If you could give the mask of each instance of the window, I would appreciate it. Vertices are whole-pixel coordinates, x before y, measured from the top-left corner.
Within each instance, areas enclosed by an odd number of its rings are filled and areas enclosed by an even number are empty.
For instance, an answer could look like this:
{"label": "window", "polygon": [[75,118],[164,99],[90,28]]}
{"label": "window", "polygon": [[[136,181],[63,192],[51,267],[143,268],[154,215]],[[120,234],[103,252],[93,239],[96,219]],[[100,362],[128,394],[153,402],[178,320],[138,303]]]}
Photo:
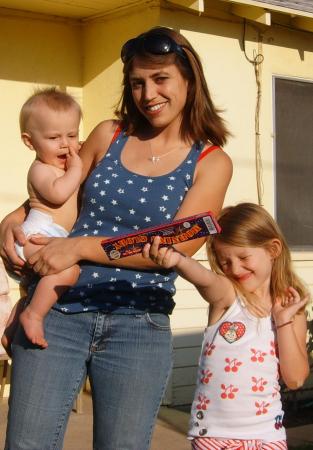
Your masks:
{"label": "window", "polygon": [[275,145],[276,167],[276,218],[292,250],[313,250],[313,244],[313,82],[274,77],[275,105]]}

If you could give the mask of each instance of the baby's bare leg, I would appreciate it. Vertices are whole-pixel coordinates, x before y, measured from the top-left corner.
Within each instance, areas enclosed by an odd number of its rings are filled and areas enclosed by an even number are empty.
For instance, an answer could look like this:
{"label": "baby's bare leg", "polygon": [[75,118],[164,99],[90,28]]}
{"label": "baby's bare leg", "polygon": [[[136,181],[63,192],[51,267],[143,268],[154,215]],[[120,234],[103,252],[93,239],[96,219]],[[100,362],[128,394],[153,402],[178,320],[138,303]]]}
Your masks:
{"label": "baby's bare leg", "polygon": [[51,308],[65,291],[77,281],[79,274],[79,266],[75,265],[59,273],[42,277],[38,283],[30,303],[20,315],[20,321],[27,337],[32,343],[40,346],[46,348],[48,344],[44,337],[44,319]]}
{"label": "baby's bare leg", "polygon": [[[48,344],[44,337],[44,319],[50,309],[56,302],[61,295],[71,286],[76,283],[79,276],[79,266],[75,265],[59,273],[42,277],[38,283],[30,303],[20,315],[20,321],[27,337],[32,343],[40,346],[46,348]],[[29,242],[28,241],[24,248],[24,254],[27,260],[39,247]]]}

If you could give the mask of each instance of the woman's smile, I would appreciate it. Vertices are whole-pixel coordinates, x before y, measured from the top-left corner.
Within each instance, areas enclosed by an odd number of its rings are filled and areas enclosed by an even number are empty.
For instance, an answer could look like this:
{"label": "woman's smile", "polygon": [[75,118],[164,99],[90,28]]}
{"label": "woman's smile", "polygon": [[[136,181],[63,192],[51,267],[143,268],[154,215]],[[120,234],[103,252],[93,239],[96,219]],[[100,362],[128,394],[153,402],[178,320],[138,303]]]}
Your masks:
{"label": "woman's smile", "polygon": [[159,113],[163,110],[167,103],[167,102],[161,102],[159,103],[145,106],[146,111],[150,114],[151,114],[155,115]]}

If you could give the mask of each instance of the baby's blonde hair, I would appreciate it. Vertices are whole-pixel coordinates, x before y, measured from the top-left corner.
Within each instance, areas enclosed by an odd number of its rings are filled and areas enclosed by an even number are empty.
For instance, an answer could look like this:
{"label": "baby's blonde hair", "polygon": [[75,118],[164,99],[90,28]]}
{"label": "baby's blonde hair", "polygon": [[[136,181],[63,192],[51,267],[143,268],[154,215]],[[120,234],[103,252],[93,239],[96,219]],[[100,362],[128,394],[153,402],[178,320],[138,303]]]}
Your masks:
{"label": "baby's blonde hair", "polygon": [[[261,247],[265,249],[270,250],[273,239],[279,240],[281,244],[281,251],[274,257],[272,271],[270,286],[270,291],[272,302],[278,297],[284,297],[287,288],[291,286],[297,290],[303,299],[308,294],[308,290],[293,270],[292,265],[290,252],[286,241],[278,225],[267,211],[262,207],[256,204],[250,203],[241,203],[235,206],[230,206],[223,209],[218,217],[218,221],[222,229],[221,233],[208,240],[207,246],[209,262],[213,271],[223,275],[223,270],[219,263],[214,243],[219,242],[229,245],[241,247]],[[254,296],[246,292],[232,279],[237,291],[243,295],[248,304],[261,315],[264,313],[260,309]]]}
{"label": "baby's blonde hair", "polygon": [[55,87],[48,87],[50,88],[37,89],[26,101],[23,105],[20,112],[19,119],[20,129],[21,133],[28,131],[27,128],[27,124],[30,117],[34,112],[36,107],[40,104],[44,104],[54,111],[66,111],[75,108],[77,111],[80,119],[82,116],[81,108],[75,99],[69,94],[65,92],[61,91]]}

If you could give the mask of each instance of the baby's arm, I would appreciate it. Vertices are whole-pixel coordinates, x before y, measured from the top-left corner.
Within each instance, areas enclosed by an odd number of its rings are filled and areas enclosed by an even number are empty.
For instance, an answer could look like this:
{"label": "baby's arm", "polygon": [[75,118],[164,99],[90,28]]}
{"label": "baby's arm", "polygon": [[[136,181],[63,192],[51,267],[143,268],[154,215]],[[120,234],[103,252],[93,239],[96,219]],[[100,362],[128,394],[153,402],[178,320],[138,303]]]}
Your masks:
{"label": "baby's arm", "polygon": [[277,299],[273,307],[272,312],[276,327],[277,335],[280,370],[282,378],[289,389],[297,389],[302,386],[309,373],[309,366],[306,345],[306,336],[307,330],[306,317],[303,311],[299,313],[298,311],[304,308],[308,298],[301,299],[299,294],[294,288],[290,287],[284,299]]}
{"label": "baby's arm", "polygon": [[62,176],[58,177],[55,171],[52,167],[46,164],[38,162],[34,163],[31,167],[28,174],[28,181],[35,191],[48,202],[57,205],[61,205],[68,200],[71,196],[78,188],[80,184],[82,175],[82,163],[80,158],[74,150],[70,149],[70,152],[67,156],[67,169]]}
{"label": "baby's arm", "polygon": [[176,250],[172,247],[159,247],[160,243],[160,237],[155,237],[151,245],[147,243],[143,250],[143,256],[150,259],[161,266],[165,269],[174,269],[177,273],[195,286],[201,295],[208,303],[215,304],[218,302],[221,307],[227,307],[232,303],[235,297],[234,289],[232,284],[225,276],[219,275],[207,269],[194,259],[184,255]]}

